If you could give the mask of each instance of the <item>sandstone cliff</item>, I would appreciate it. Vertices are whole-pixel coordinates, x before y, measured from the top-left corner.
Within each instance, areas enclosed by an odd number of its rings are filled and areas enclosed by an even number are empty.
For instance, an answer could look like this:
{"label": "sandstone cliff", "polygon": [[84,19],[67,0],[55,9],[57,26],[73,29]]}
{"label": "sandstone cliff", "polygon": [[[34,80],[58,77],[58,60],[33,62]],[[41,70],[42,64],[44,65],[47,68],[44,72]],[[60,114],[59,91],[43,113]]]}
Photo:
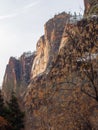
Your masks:
{"label": "sandstone cliff", "polygon": [[[98,103],[92,98],[90,97],[86,94],[81,91],[81,87],[80,86],[85,82],[86,78],[87,77],[82,78],[82,82],[80,76],[82,72],[80,70],[79,72],[79,74],[77,70],[78,69],[73,66],[71,66],[72,68],[73,67],[71,72],[67,70],[69,70],[70,69],[70,63],[69,59],[72,55],[74,60],[74,55],[70,54],[73,53],[73,48],[70,48],[71,41],[70,43],[69,40],[68,36],[69,36],[66,32],[67,29],[74,33],[77,28],[81,32],[82,36],[77,38],[78,42],[81,41],[81,37],[85,36],[85,40],[84,45],[89,42],[88,41],[88,37],[89,38],[93,36],[92,30],[94,32],[93,28],[92,27],[94,23],[95,29],[95,34],[94,38],[95,40],[98,35],[97,33],[98,29],[98,21],[97,23],[98,18],[92,18],[88,19],[84,19],[78,22],[77,25],[71,24],[70,23],[66,25],[64,30],[62,38],[64,39],[63,35],[64,37],[65,35],[65,39],[67,38],[63,43],[63,46],[61,46],[57,56],[57,58],[55,62],[52,67],[51,71],[49,73],[45,72],[41,75],[36,76],[29,85],[26,93],[24,102],[25,104],[26,110],[28,114],[27,116],[27,120],[26,124],[27,128],[25,129],[34,130],[46,130],[50,129],[55,130],[55,129],[60,130],[84,130],[84,129],[88,130],[93,129],[97,130],[98,126],[98,119],[93,115],[97,115],[98,111],[97,107]],[[98,42],[96,39],[96,44],[98,44]],[[97,63],[97,60],[93,62]],[[93,93],[93,90],[91,90],[91,93]],[[98,52],[98,48],[96,51]],[[97,66],[98,68],[98,64],[96,64]],[[83,44],[82,41],[81,44]]]}
{"label": "sandstone cliff", "polygon": [[94,15],[98,14],[98,0],[84,0],[85,7],[85,11],[84,14],[86,17],[92,14]]}
{"label": "sandstone cliff", "polygon": [[46,23],[44,27],[45,33],[42,37],[38,40],[36,48],[36,52],[37,54],[34,60],[32,68],[32,78],[33,78],[39,74],[40,74],[45,71],[49,72],[51,69],[53,65],[54,64],[58,54],[59,49],[61,42],[64,29],[64,28],[70,17],[70,15],[69,15],[64,12],[58,15],[55,15],[55,17],[51,19]]}
{"label": "sandstone cliff", "polygon": [[13,57],[12,56],[9,60],[9,62],[6,68],[3,82],[2,89],[5,99],[9,99],[12,92],[12,91],[17,92],[15,93],[19,96],[22,91],[22,94],[25,90],[27,86],[30,82],[31,71],[32,65],[35,55],[35,53],[31,53],[30,52],[26,53],[23,53],[23,55],[21,55],[21,57],[17,59]]}
{"label": "sandstone cliff", "polygon": [[[46,23],[44,28],[45,32],[45,33],[38,41],[36,46],[36,50],[33,54],[25,53],[18,59],[11,57],[9,60],[9,62],[6,68],[3,84],[2,89],[3,87],[3,92],[5,97],[9,97],[11,92],[14,91],[18,94],[20,95],[22,89],[22,93],[23,93],[32,79],[38,75],[43,73],[47,71],[48,74],[50,71],[58,55],[59,50],[62,39],[64,28],[70,17],[70,15],[69,15],[64,12],[58,15],[55,15],[55,17],[51,19]],[[63,40],[64,42],[64,38],[63,36]]]}
{"label": "sandstone cliff", "polygon": [[[94,17],[90,16],[82,19],[76,20],[78,19],[73,17],[75,16],[71,16],[65,13],[64,12],[55,16],[46,23],[44,27],[45,29],[45,34],[38,40],[36,48],[36,52],[30,55],[23,54],[18,60],[14,58],[10,58],[9,63],[7,66],[4,78],[3,87],[4,96],[8,98],[8,93],[14,90],[20,95],[20,92],[24,93],[21,95],[23,103],[26,113],[25,130],[93,130],[98,130],[98,103],[95,91],[92,84],[97,86],[93,86],[98,90],[97,85],[98,85],[98,81],[96,77],[98,77],[98,20],[97,13],[98,12],[94,11]],[[85,0],[85,17],[90,10],[92,0],[90,1]],[[90,80],[82,73],[87,73],[88,77],[94,81]],[[85,86],[86,92],[80,89]],[[79,52],[83,52],[81,56]],[[97,0],[93,5],[96,5]],[[80,64],[82,60],[82,65]]]}

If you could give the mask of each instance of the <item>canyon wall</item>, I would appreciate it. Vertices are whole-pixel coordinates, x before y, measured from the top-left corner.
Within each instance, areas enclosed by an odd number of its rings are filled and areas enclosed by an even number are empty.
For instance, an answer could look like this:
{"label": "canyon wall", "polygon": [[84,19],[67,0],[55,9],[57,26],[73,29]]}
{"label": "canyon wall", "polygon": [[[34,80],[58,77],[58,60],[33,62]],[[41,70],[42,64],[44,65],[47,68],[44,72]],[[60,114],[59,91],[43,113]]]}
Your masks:
{"label": "canyon wall", "polygon": [[[68,14],[64,12],[60,14],[56,15],[51,19],[44,25],[44,30],[45,34],[39,38],[36,47],[36,51],[33,53],[25,53],[17,59],[13,57],[11,57],[8,64],[6,68],[3,84],[3,91],[5,99],[9,98],[12,91],[16,92],[18,97],[21,97],[21,101],[22,106],[21,108],[25,109],[25,130],[85,130],[92,130],[90,129],[98,130],[98,102],[95,97],[95,93],[93,88],[88,89],[88,85],[85,80],[86,79],[85,75],[80,76],[82,72],[81,69],[79,70],[81,60],[77,58],[78,64],[76,65],[74,54],[77,54],[74,50],[74,46],[79,47],[83,47],[80,49],[87,51],[86,46],[93,47],[93,54],[98,54],[98,20],[97,13],[95,9],[98,3],[97,0],[94,1],[90,0],[84,0],[85,4],[85,11],[84,18],[79,18],[79,16],[75,17]],[[95,69],[93,75],[95,75],[94,78],[98,76],[98,64],[94,65],[98,62],[97,56],[92,63]],[[81,90],[81,86],[85,86],[90,94],[85,93]],[[89,12],[92,14],[88,17]],[[74,61],[75,65],[71,65]],[[98,84],[97,80],[94,81]],[[85,68],[84,70],[85,74],[86,72]],[[92,11],[90,11],[92,7]]]}
{"label": "canyon wall", "polygon": [[70,15],[69,15],[64,12],[58,15],[55,15],[54,18],[50,19],[44,26],[44,30],[45,34],[39,39],[37,43],[36,49],[37,57],[36,55],[35,59],[33,63],[32,70],[31,74],[32,72],[32,78],[33,78],[39,74],[43,73],[45,71],[49,72],[51,68],[55,62],[56,59],[59,51],[59,49],[61,42],[62,37],[64,29],[64,28],[70,17]]}
{"label": "canyon wall", "polygon": [[[48,74],[46,70],[42,75],[39,75],[32,79],[32,81],[29,85],[27,89],[27,91],[24,97],[24,104],[26,108],[27,116],[26,126],[26,130],[49,130],[47,129],[58,130],[77,130],[75,129],[80,130],[88,129],[87,130],[93,129],[97,130],[98,126],[98,119],[93,115],[97,115],[98,111],[97,104],[96,100],[81,91],[81,85],[84,84],[86,76],[84,74],[84,79],[80,76],[81,71],[78,72],[78,70],[76,66],[71,66],[70,59],[73,55],[73,62],[74,60],[74,55],[70,54],[73,53],[73,48],[70,48],[70,44],[74,44],[69,41],[70,34],[66,33],[66,30],[69,30],[74,34],[77,29],[81,32],[81,37],[78,37],[77,41],[84,45],[89,43],[88,42],[88,38],[92,39],[91,38],[93,35],[92,31],[95,33],[94,38],[95,39],[97,38],[98,34],[97,35],[98,27],[98,21],[97,23],[98,18],[91,18],[89,19],[83,19],[74,24],[70,24],[70,23],[65,26],[62,37],[63,41],[59,49],[59,51],[56,60]],[[80,42],[81,40],[85,35],[85,41],[84,43]],[[98,46],[98,41],[96,40],[95,41]],[[90,90],[90,93],[93,93],[93,90]],[[94,52],[98,52],[97,48]],[[98,66],[98,64],[96,64],[96,70]],[[98,62],[98,58],[97,60],[93,62]],[[95,28],[92,28],[94,24]],[[70,67],[72,67],[70,73]],[[78,33],[75,34],[78,35]],[[86,82],[85,85],[87,85]]]}
{"label": "canyon wall", "polygon": [[35,53],[27,52],[29,53],[23,53],[23,55],[21,55],[21,57],[17,59],[15,57],[11,57],[9,60],[9,62],[6,67],[4,78],[3,82],[2,89],[5,99],[9,99],[12,92],[14,91],[17,95],[18,96],[22,94],[25,90],[30,82],[31,72],[32,65],[35,55]]}
{"label": "canyon wall", "polygon": [[[62,14],[56,15],[46,23],[44,27],[45,33],[43,36],[41,36],[37,43],[36,47],[36,51],[34,53],[30,53],[30,52],[25,53],[17,59],[13,57],[12,56],[9,60],[9,62],[6,68],[4,78],[2,87],[3,89],[4,96],[8,99],[7,97],[10,97],[11,92],[14,91],[19,95],[24,93],[27,87],[32,79],[40,74],[40,75],[45,72],[49,73],[58,55],[59,50],[62,39],[64,28],[70,17],[70,15],[69,15],[64,12]],[[64,39],[63,40],[64,42]]]}
{"label": "canyon wall", "polygon": [[98,0],[84,0],[85,10],[84,14],[86,17],[92,14],[94,15],[98,14]]}

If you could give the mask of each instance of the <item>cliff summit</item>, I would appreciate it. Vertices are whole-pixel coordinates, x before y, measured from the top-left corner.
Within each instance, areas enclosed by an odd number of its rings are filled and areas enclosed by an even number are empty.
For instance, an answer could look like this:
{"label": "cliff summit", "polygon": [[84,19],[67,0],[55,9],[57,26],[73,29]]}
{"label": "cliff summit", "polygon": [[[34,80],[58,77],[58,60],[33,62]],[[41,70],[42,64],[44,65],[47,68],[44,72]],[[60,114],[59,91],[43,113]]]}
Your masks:
{"label": "cliff summit", "polygon": [[26,115],[25,124],[25,130],[98,130],[98,19],[97,14],[98,0],[84,0],[85,8],[84,17],[71,15],[64,12],[54,16],[54,18],[50,19],[44,26],[44,35],[40,37],[37,43],[36,47],[36,51],[33,53],[23,53],[18,60],[12,56],[10,59],[5,72],[2,90],[5,98],[6,99],[10,98],[11,91],[15,91],[17,95],[21,100],[21,108],[25,108]]}

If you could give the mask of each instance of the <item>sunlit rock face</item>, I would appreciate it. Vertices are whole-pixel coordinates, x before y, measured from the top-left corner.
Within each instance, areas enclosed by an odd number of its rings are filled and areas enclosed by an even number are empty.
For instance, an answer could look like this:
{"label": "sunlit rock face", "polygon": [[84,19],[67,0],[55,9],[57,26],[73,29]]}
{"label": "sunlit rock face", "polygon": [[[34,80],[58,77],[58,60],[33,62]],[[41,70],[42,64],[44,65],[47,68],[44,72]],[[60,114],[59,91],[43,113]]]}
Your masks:
{"label": "sunlit rock face", "polygon": [[37,43],[36,48],[36,56],[33,63],[31,73],[31,78],[33,78],[40,73],[44,72],[46,68],[47,62],[47,48],[44,37],[43,35],[42,38],[41,36]]}
{"label": "sunlit rock face", "polygon": [[[84,19],[77,21],[72,17],[65,13],[60,14],[56,15],[46,23],[44,27],[46,33],[41,37],[39,39],[36,46],[36,52],[32,53],[25,53],[18,59],[11,57],[7,66],[5,73],[3,85],[3,90],[4,96],[7,100],[10,97],[12,89],[20,96],[22,106],[25,110],[25,130],[83,130],[92,130],[90,129],[98,130],[98,103],[92,98],[82,92],[80,86],[82,85],[79,78],[81,78],[77,74],[76,68],[73,65],[71,69],[73,73],[68,72],[70,66],[68,62],[70,58],[69,55],[73,48],[70,48],[70,44],[72,44],[69,39],[69,36],[66,30],[70,31],[73,35],[74,33],[77,41],[81,41],[81,37],[85,37],[87,44],[89,38],[92,37],[97,40],[98,24],[98,18],[96,17],[88,19]],[[77,40],[77,32],[76,32],[78,28],[81,35]],[[71,81],[70,76],[72,76],[72,81],[75,85],[69,83],[68,81]],[[95,32],[93,36],[94,27],[93,26],[95,27]],[[88,2],[84,4],[89,4]],[[85,76],[83,81],[84,83]],[[70,57],[73,58],[75,57]]]}
{"label": "sunlit rock face", "polygon": [[[92,25],[96,26],[95,27],[95,32],[96,32],[94,36],[95,40],[97,37],[97,32],[98,26],[97,22],[98,18],[93,18],[89,20],[87,19],[81,19],[83,20],[77,22],[77,26],[76,24],[67,24],[64,29],[60,40],[58,36],[60,43],[55,43],[55,45],[59,45],[59,51],[57,48],[57,58],[54,64],[51,69],[49,73],[43,73],[43,75],[39,75],[39,74],[35,77],[34,77],[30,83],[26,92],[26,94],[24,97],[24,102],[26,110],[26,115],[27,113],[26,119],[25,130],[81,130],[88,130],[92,129],[97,130],[98,128],[98,103],[92,98],[85,94],[81,91],[81,83],[79,79],[80,78],[75,69],[73,65],[73,67],[72,72],[73,70],[73,77],[72,82],[76,80],[77,84],[75,85],[70,84],[68,83],[67,85],[67,81],[70,81],[70,73],[68,70],[69,66],[68,59],[70,57],[66,57],[71,53],[69,45],[70,47],[71,42],[69,42],[68,36],[66,33],[66,29],[75,33],[75,30],[79,29],[79,32],[81,35],[77,41],[81,41],[81,37],[85,36],[85,43],[88,43],[88,38],[92,37],[94,29],[93,31]],[[53,51],[49,50],[48,53],[49,53],[48,58],[52,52],[53,57],[55,57]],[[50,44],[48,44],[50,48],[49,49],[53,47],[50,41]],[[50,35],[48,32],[46,33],[48,36],[52,36],[50,30]],[[49,38],[51,42],[52,41],[52,37],[47,37]],[[52,25],[51,30],[54,29]],[[48,39],[46,43],[49,43]],[[43,53],[37,53],[40,55]],[[49,68],[48,64],[46,68]],[[83,82],[85,82],[85,76]],[[39,42],[43,45],[41,41]],[[76,36],[77,38],[77,34],[76,32]],[[51,62],[50,60],[50,64],[51,66]]]}
{"label": "sunlit rock face", "polygon": [[70,18],[70,15],[63,12],[63,13],[56,15],[51,19],[44,25],[45,34],[39,38],[39,39],[36,46],[36,51],[33,53],[29,53],[31,52],[23,53],[17,60],[15,57],[11,57],[7,66],[6,69],[3,82],[3,85],[2,85],[4,97],[7,99],[9,99],[12,91],[16,92],[19,96],[23,94],[25,91],[30,82],[37,76],[39,76],[44,73],[44,72],[48,74],[54,65],[55,62],[57,58],[58,54],[60,50],[63,46],[63,42],[64,44],[67,40],[67,36],[66,38],[65,32],[66,22],[67,24]]}
{"label": "sunlit rock face", "polygon": [[63,35],[64,29],[66,25],[66,23],[68,23],[70,16],[64,12],[58,15],[55,15],[53,19],[50,19],[45,25],[45,36],[46,44],[48,48],[48,60],[47,67],[48,69],[52,67],[55,62],[56,61],[59,50],[61,43]]}
{"label": "sunlit rock face", "polygon": [[62,40],[64,29],[70,17],[69,15],[64,12],[58,15],[55,15],[54,18],[50,19],[44,26],[45,33],[44,36],[43,36],[38,40],[36,48],[36,56],[33,63],[32,67],[31,78],[33,78],[39,74],[41,74],[46,71],[49,72],[51,69],[53,65],[54,64],[58,54],[61,43],[64,39]]}

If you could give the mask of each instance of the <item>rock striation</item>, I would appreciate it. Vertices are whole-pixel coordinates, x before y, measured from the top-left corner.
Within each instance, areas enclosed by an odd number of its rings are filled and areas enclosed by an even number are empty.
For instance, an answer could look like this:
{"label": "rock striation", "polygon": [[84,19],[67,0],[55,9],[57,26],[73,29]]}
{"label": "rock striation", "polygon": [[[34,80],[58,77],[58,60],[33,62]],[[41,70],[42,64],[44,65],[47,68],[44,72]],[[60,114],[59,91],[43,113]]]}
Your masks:
{"label": "rock striation", "polygon": [[[29,85],[26,93],[24,99],[24,103],[26,108],[27,116],[26,129],[33,130],[46,130],[50,129],[55,130],[55,129],[60,130],[75,130],[73,129],[82,130],[86,129],[88,130],[93,129],[97,130],[98,125],[98,119],[95,118],[94,114],[97,114],[98,110],[97,106],[97,102],[92,98],[91,98],[81,91],[81,87],[79,87],[79,85],[81,86],[80,77],[77,73],[77,68],[73,67],[71,72],[67,71],[70,69],[70,63],[68,63],[69,59],[68,54],[71,54],[73,48],[70,48],[70,44],[72,44],[69,40],[69,36],[66,32],[66,30],[69,30],[74,34],[77,29],[80,31],[81,35],[80,39],[76,39],[79,41],[77,42],[81,41],[81,37],[85,37],[85,43],[88,43],[88,38],[92,37],[93,35],[92,31],[94,31],[92,27],[94,23],[95,29],[95,34],[94,38],[95,40],[98,35],[97,34],[98,24],[97,22],[98,18],[91,18],[89,19],[83,19],[74,24],[69,23],[65,26],[62,37],[63,41],[60,45],[58,54],[56,59],[49,73],[46,71],[41,75],[36,76]],[[72,81],[76,82],[76,85],[69,83],[70,79],[70,74],[72,77]],[[98,41],[95,43],[98,44]],[[85,79],[82,81],[85,82]],[[98,48],[97,51],[98,53]],[[93,114],[92,112],[93,109]]]}
{"label": "rock striation", "polygon": [[85,10],[84,15],[87,16],[92,15],[90,14],[97,15],[98,15],[98,0],[84,0],[85,8]]}
{"label": "rock striation", "polygon": [[61,42],[64,29],[67,22],[69,21],[70,15],[68,15],[68,14],[64,12],[58,15],[55,15],[54,18],[50,19],[44,26],[45,34],[38,40],[36,48],[36,56],[33,63],[32,68],[32,78],[33,78],[39,74],[43,73],[45,71],[49,72],[51,69],[51,68],[55,62],[56,59],[59,51],[59,49]]}
{"label": "rock striation", "polygon": [[3,82],[2,89],[5,99],[9,99],[12,92],[12,91],[17,92],[15,93],[19,96],[21,92],[23,93],[30,82],[31,71],[32,65],[35,55],[35,53],[27,52],[28,53],[23,53],[20,58],[16,59],[15,57],[11,57],[9,60],[9,62],[7,66],[6,67],[4,78]]}
{"label": "rock striation", "polygon": [[58,55],[59,50],[60,46],[64,40],[66,40],[63,35],[66,24],[69,20],[70,19],[70,15],[64,12],[62,13],[53,17],[55,18],[50,19],[44,26],[45,34],[42,36],[40,38],[37,43],[36,47],[36,51],[33,53],[29,53],[31,52],[24,53],[17,59],[13,57],[10,58],[9,61],[8,65],[7,65],[4,77],[3,85],[2,85],[4,96],[8,99],[7,97],[10,97],[11,92],[14,91],[20,95],[21,91],[22,91],[23,94],[24,92],[31,80],[35,77],[40,74],[40,75],[44,73],[45,72],[49,73],[49,72],[54,64]]}
{"label": "rock striation", "polygon": [[[39,38],[36,47],[36,51],[33,53],[25,53],[18,59],[11,57],[7,66],[5,73],[3,85],[3,92],[6,100],[9,96],[10,98],[11,91],[14,91],[18,94],[16,95],[21,97],[23,105],[22,107],[25,108],[26,115],[25,124],[25,130],[84,130],[92,130],[90,129],[98,130],[98,103],[91,95],[89,96],[81,91],[81,86],[88,86],[84,74],[81,80],[80,74],[81,76],[81,68],[79,72],[80,65],[76,63],[74,55],[76,53],[73,47],[76,45],[80,47],[82,44],[82,50],[86,50],[85,51],[87,55],[86,44],[91,48],[93,47],[93,55],[98,53],[98,19],[97,15],[93,17],[77,18],[68,14],[64,12],[63,13],[56,15],[51,19],[44,25],[45,34]],[[84,0],[85,4],[85,16],[87,15],[92,7],[90,2],[94,2],[91,0]],[[94,58],[94,69],[98,70],[98,64],[98,59],[96,54],[96,58]],[[97,77],[98,72],[94,71],[93,75],[96,80],[95,81],[98,85]],[[91,94],[96,95],[91,87],[90,91],[87,89]],[[82,61],[78,59],[78,63]],[[71,65],[74,61],[75,65]],[[86,70],[83,71],[86,72]]]}
{"label": "rock striation", "polygon": [[62,43],[66,38],[63,37],[64,27],[65,29],[66,24],[69,20],[70,19],[70,15],[64,12],[62,14],[56,15],[46,23],[44,27],[45,33],[43,36],[41,36],[37,43],[36,47],[36,51],[33,54],[29,52],[25,53],[17,59],[13,57],[10,58],[9,61],[8,65],[7,65],[4,77],[3,86],[2,85],[4,95],[6,98],[9,97],[10,93],[13,91],[14,91],[20,95],[21,91],[23,93],[30,82],[33,78],[40,74],[40,75],[44,73],[45,72],[49,73],[49,72],[54,64],[58,55],[59,50],[60,46]]}

